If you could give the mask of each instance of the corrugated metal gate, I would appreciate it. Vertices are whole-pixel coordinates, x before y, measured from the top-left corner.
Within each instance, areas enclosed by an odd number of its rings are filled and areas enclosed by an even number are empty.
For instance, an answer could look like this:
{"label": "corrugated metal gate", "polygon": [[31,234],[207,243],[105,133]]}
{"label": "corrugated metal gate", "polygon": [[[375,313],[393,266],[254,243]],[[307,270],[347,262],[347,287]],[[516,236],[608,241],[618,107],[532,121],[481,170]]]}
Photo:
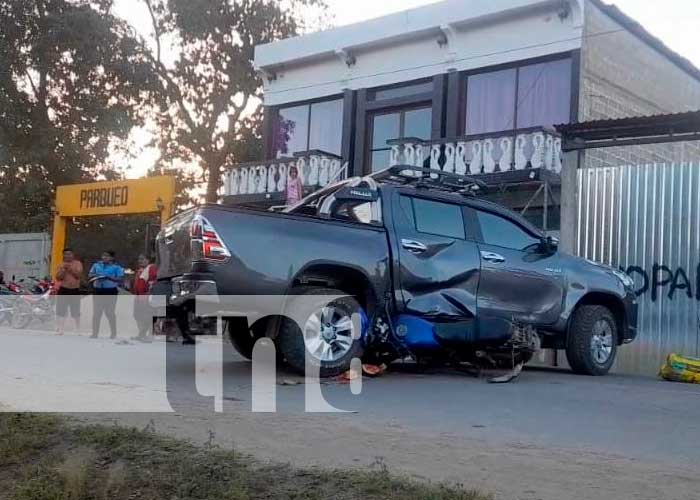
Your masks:
{"label": "corrugated metal gate", "polygon": [[578,209],[577,252],[581,256],[625,270],[635,279],[640,303],[639,336],[636,342],[621,349],[616,371],[627,373],[655,374],[668,352],[694,356],[700,355],[700,165],[681,164],[677,165],[648,165],[585,169],[578,171]]}

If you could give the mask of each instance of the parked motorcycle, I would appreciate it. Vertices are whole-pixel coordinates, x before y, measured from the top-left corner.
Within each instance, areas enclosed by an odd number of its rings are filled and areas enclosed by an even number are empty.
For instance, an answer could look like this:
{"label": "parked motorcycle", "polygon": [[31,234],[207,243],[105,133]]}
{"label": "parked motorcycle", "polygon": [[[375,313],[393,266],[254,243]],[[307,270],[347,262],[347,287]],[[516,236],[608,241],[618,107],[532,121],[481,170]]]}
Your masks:
{"label": "parked motorcycle", "polygon": [[44,322],[51,321],[54,317],[54,311],[53,302],[50,289],[40,295],[36,295],[26,294],[18,296],[12,309],[10,324],[12,328],[21,329],[25,329],[34,321]]}
{"label": "parked motorcycle", "polygon": [[10,283],[14,288],[15,293],[28,293],[36,295],[40,295],[48,291],[52,288],[52,282],[47,280],[39,279],[32,277],[22,279],[17,282]]}
{"label": "parked motorcycle", "polygon": [[17,294],[11,291],[9,287],[4,285],[0,285],[0,326],[11,323],[12,312],[17,296]]}
{"label": "parked motorcycle", "polygon": [[13,287],[9,288],[15,293],[13,300],[12,308],[9,313],[9,323],[12,328],[21,329],[26,329],[33,321],[46,322],[54,319],[54,304],[52,299],[53,291],[52,284],[48,281],[31,279],[22,281],[21,284],[17,283],[12,283]]}

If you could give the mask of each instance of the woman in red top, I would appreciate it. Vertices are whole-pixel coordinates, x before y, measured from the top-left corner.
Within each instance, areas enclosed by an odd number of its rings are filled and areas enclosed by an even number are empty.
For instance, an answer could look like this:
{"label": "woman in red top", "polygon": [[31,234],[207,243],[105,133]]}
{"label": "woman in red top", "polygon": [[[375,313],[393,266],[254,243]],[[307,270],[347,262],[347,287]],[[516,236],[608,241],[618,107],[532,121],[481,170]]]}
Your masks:
{"label": "woman in red top", "polygon": [[149,304],[148,297],[151,288],[157,277],[157,269],[155,265],[150,263],[147,257],[143,254],[138,257],[138,269],[136,273],[132,291],[134,295],[134,317],[136,321],[139,333],[135,340],[146,341],[150,341],[150,333],[153,323],[153,311]]}

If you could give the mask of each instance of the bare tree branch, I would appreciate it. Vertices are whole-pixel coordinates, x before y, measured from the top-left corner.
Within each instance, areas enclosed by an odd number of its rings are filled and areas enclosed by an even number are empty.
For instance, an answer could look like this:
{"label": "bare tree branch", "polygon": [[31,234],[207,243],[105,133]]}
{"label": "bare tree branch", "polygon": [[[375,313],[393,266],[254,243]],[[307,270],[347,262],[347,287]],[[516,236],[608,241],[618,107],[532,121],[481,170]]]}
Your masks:
{"label": "bare tree branch", "polygon": [[38,99],[39,97],[39,93],[37,88],[28,70],[29,69],[25,69],[25,75],[27,78],[34,94],[34,97]]}
{"label": "bare tree branch", "polygon": [[152,24],[157,50],[157,54],[156,58],[158,62],[162,62],[161,43],[161,35],[160,31],[151,0],[143,0],[148,9]]}

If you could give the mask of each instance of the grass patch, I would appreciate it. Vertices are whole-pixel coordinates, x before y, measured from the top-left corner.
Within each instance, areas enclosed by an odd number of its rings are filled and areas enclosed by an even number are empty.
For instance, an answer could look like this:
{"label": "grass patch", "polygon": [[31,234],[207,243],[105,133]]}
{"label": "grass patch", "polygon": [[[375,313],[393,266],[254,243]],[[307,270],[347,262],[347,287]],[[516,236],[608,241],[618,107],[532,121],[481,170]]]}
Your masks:
{"label": "grass patch", "polygon": [[56,436],[59,426],[59,421],[54,416],[0,413],[0,469],[17,464],[22,464],[30,457],[51,445],[51,439]]}
{"label": "grass patch", "polygon": [[491,497],[458,485],[423,483],[391,474],[380,460],[367,471],[347,471],[312,469],[302,470],[283,465],[260,465],[249,457],[233,451],[220,449],[211,444],[201,447],[157,435],[152,429],[139,430],[114,426],[80,426],[60,417],[24,414],[0,414],[0,500],[104,500],[119,499],[169,500],[173,499],[232,500],[262,499],[271,500],[487,500]]}

